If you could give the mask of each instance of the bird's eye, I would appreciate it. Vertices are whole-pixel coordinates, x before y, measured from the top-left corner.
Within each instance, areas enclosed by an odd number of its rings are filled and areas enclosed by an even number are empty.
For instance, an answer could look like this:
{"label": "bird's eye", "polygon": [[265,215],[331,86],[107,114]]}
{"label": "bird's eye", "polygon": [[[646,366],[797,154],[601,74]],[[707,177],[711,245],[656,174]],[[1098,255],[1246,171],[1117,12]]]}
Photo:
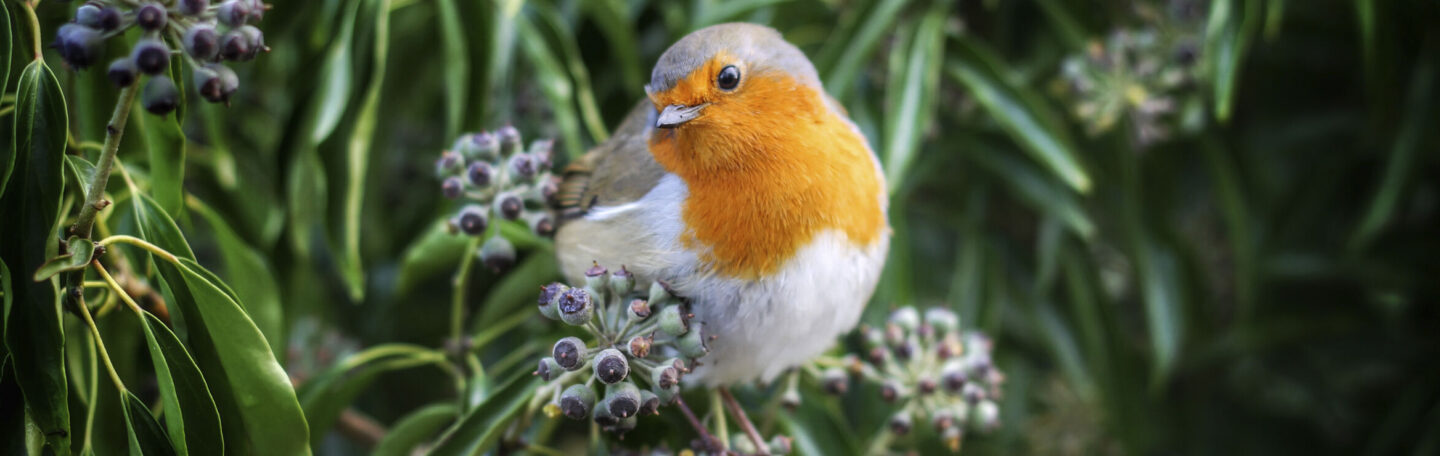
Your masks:
{"label": "bird's eye", "polygon": [[723,90],[732,90],[736,88],[740,80],[740,72],[735,66],[731,65],[723,68],[716,77],[717,86]]}

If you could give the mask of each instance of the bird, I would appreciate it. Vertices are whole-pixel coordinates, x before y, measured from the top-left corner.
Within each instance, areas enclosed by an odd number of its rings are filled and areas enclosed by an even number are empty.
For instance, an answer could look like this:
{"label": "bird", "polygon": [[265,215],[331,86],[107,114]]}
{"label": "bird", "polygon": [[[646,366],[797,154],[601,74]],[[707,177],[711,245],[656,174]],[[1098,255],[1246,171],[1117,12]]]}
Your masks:
{"label": "bird", "polygon": [[661,281],[688,301],[693,318],[711,335],[710,351],[685,381],[720,387],[754,381],[767,382],[823,353],[842,335],[855,327],[879,280],[887,256],[891,234],[884,174],[865,136],[835,99],[826,93],[815,68],[803,52],[770,27],[746,23],[729,23],[704,27],[685,36],[660,55],[640,100],[610,138],[575,160],[564,171],[558,194],[559,225],[555,235],[557,260],[566,277],[578,283],[591,264],[621,265],[642,281]]}

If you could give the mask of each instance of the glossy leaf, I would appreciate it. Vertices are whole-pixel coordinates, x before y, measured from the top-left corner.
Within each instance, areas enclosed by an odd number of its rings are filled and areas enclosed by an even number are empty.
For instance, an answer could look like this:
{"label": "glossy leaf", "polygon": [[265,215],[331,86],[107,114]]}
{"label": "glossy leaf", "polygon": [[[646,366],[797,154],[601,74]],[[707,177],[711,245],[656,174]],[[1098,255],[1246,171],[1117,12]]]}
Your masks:
{"label": "glossy leaf", "polygon": [[522,375],[513,379],[503,387],[497,389],[480,404],[470,409],[451,430],[447,432],[439,444],[430,454],[434,456],[469,455],[484,452],[498,442],[507,425],[523,408],[529,401],[541,383],[538,379],[528,375]]}
{"label": "glossy leaf", "polygon": [[[11,24],[8,9],[0,5],[0,93],[6,92],[10,75],[13,43],[11,32]],[[15,159],[14,149],[0,146],[0,197],[4,196]],[[9,145],[10,129],[0,126],[0,130],[7,130],[0,134],[0,145]]]}
{"label": "glossy leaf", "polygon": [[351,301],[358,301],[364,298],[365,284],[364,272],[360,249],[360,237],[361,213],[365,196],[365,181],[380,102],[380,91],[383,86],[388,50],[390,13],[389,0],[375,0],[367,3],[373,6],[373,14],[375,18],[373,55],[369,81],[359,113],[348,141],[345,164],[347,169],[341,253],[337,258],[342,275],[348,285]]}
{"label": "glossy leaf", "polygon": [[170,441],[177,454],[216,455],[224,453],[224,441],[219,415],[208,387],[199,368],[174,333],[153,314],[143,312],[138,314],[165,410],[164,417]]}
{"label": "glossy leaf", "polygon": [[442,403],[423,407],[398,420],[388,431],[372,452],[372,456],[406,456],[412,454],[416,447],[436,437],[445,426],[455,420],[459,412],[454,404]]}
{"label": "glossy leaf", "polygon": [[173,221],[152,199],[142,194],[134,198],[133,210],[143,238],[179,257],[181,264],[177,265],[155,258],[155,267],[170,289],[174,298],[172,308],[185,322],[186,345],[202,372],[220,413],[226,450],[231,453],[284,454],[309,454],[307,428],[288,376],[280,366],[262,334],[229,290],[212,281],[213,274],[193,261],[193,254]]}
{"label": "glossy leaf", "polygon": [[[181,111],[177,110],[176,115],[156,116],[144,111],[137,106],[130,117],[141,134],[148,149],[149,193],[168,214],[179,214],[183,210],[183,187],[186,153],[186,143],[180,122]],[[178,85],[184,78],[172,72],[172,78]],[[182,59],[174,59],[178,62]]]}
{"label": "glossy leaf", "polygon": [[19,279],[11,277],[11,288],[6,300],[4,337],[30,417],[46,436],[48,445],[56,454],[69,454],[71,440],[64,349],[65,340],[60,308],[60,296],[55,280],[30,281],[32,273],[57,253],[56,229],[63,188],[63,157],[66,141],[67,119],[65,102],[58,81],[42,60],[30,62],[20,75],[13,112],[3,119],[12,121],[6,128],[11,134],[10,150],[14,151],[14,173],[0,206],[0,219],[5,221],[0,230],[0,258]]}
{"label": "glossy leaf", "polygon": [[363,352],[355,354],[331,368],[307,380],[297,394],[312,432],[310,442],[313,448],[318,446],[341,413],[381,374],[431,364],[446,362],[443,354],[423,347],[394,344],[373,347]]}
{"label": "glossy leaf", "polygon": [[70,172],[69,176],[73,178],[73,181],[79,189],[81,198],[87,197],[88,187],[86,183],[91,182],[96,171],[94,165],[83,157],[76,155],[66,155],[65,157],[67,168]]}
{"label": "glossy leaf", "polygon": [[1046,120],[1054,114],[1040,112],[1045,107],[1032,100],[1024,99],[1023,89],[1007,81],[1005,76],[1009,71],[996,67],[1002,64],[988,55],[979,45],[967,39],[959,39],[946,69],[948,74],[964,86],[969,93],[1010,136],[1039,162],[1080,193],[1088,193],[1092,180],[1080,164],[1077,153],[1067,132]]}
{"label": "glossy leaf", "polygon": [[466,49],[467,45],[461,23],[461,18],[455,5],[455,0],[437,0],[435,5],[444,62],[445,104],[446,108],[445,137],[457,136],[465,115],[465,102],[468,96],[469,87],[470,65],[469,56]]}
{"label": "glossy leaf", "polygon": [[258,250],[248,245],[230,226],[224,218],[192,196],[187,199],[187,204],[193,212],[203,217],[212,231],[220,249],[226,279],[225,284],[234,286],[234,293],[237,301],[243,303],[246,312],[265,336],[267,342],[275,352],[278,360],[286,343],[283,336],[283,311],[278,284],[266,259]]}
{"label": "glossy leaf", "polygon": [[175,450],[166,439],[163,431],[144,402],[128,391],[121,391],[122,397],[129,443],[129,451],[132,456],[164,456],[177,454]]}
{"label": "glossy leaf", "polygon": [[546,40],[532,20],[524,14],[516,14],[513,19],[516,25],[520,47],[537,73],[536,77],[542,93],[554,111],[554,121],[561,134],[561,144],[570,158],[578,157],[583,151],[584,145],[580,131],[579,116],[573,104],[575,91],[568,74],[560,60],[551,49],[546,46]]}

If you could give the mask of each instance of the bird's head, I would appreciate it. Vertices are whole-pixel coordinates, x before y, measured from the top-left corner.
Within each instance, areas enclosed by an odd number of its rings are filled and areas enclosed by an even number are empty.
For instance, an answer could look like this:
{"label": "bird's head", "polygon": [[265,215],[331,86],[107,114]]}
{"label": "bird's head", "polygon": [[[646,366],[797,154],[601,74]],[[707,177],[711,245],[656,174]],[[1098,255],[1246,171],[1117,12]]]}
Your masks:
{"label": "bird's head", "polygon": [[744,168],[746,161],[767,158],[752,156],[786,135],[804,134],[797,127],[814,123],[819,116],[832,114],[833,108],[826,102],[816,70],[804,54],[773,29],[755,24],[732,23],[712,26],[691,33],[670,47],[660,58],[645,89],[657,112],[651,146],[658,160],[668,168],[702,168],[708,171],[726,168]]}

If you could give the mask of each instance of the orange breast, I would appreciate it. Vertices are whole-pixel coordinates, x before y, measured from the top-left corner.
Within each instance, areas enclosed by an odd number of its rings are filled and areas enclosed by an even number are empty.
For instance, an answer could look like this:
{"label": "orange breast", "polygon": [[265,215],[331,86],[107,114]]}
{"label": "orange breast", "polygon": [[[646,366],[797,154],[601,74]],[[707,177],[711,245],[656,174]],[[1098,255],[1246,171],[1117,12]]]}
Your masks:
{"label": "orange breast", "polygon": [[681,240],[684,246],[701,252],[701,260],[713,271],[730,277],[755,278],[774,273],[819,234],[829,228],[840,231],[857,247],[868,246],[888,229],[881,200],[885,188],[863,137],[824,104],[821,93],[784,75],[755,75],[735,97],[714,100],[701,117],[677,131],[661,130],[651,139],[650,149],[659,162],[686,182],[690,193],[681,214],[687,228]]}

